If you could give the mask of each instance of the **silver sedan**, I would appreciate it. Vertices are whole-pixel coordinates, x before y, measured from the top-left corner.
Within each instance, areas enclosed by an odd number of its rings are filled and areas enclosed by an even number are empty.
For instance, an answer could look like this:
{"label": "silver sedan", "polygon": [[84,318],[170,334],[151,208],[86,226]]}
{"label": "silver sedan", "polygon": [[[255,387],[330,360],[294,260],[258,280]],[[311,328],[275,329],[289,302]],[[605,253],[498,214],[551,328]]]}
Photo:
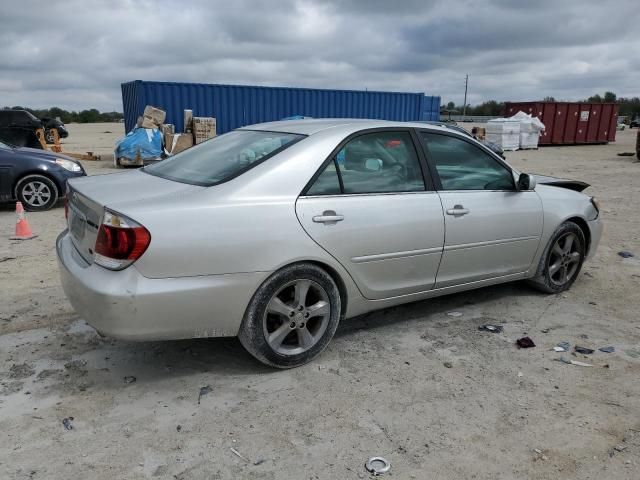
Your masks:
{"label": "silver sedan", "polygon": [[283,369],[306,363],[326,347],[341,320],[381,308],[509,281],[527,279],[535,287],[549,293],[563,292],[575,282],[584,260],[594,254],[602,232],[597,200],[582,193],[587,184],[517,172],[481,143],[449,129],[417,123],[327,119],[277,122],[244,127],[198,145],[160,163],[136,171],[74,179],[68,183],[68,227],[56,241],[63,287],[75,310],[102,334],[128,340],[154,340],[237,335],[246,349],[261,362]]}

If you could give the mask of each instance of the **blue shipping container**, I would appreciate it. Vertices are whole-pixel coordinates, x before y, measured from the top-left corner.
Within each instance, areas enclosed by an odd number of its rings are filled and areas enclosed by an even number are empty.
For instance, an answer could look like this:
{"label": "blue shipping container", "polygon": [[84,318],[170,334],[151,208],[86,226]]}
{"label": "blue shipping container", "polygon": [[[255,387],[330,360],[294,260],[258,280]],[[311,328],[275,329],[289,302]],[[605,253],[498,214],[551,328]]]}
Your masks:
{"label": "blue shipping container", "polygon": [[440,97],[414,93],[272,87],[160,82],[138,80],[121,84],[126,132],[132,130],[138,118],[142,114],[146,105],[151,105],[167,111],[166,123],[174,124],[177,132],[183,131],[183,109],[192,109],[194,116],[216,117],[217,121],[217,133],[221,134],[245,125],[277,120],[297,115],[319,118],[366,118],[402,121],[439,120]]}

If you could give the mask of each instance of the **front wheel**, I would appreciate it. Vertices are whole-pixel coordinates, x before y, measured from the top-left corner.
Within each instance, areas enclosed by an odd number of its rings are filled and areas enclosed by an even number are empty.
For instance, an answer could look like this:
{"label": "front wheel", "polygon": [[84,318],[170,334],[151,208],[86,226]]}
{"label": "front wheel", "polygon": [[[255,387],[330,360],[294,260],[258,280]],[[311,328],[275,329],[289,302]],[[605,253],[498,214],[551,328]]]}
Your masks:
{"label": "front wheel", "polygon": [[35,175],[28,175],[19,180],[16,186],[16,197],[23,205],[26,210],[31,211],[42,211],[50,209],[58,200],[58,189],[52,180],[42,175],[33,174]]}
{"label": "front wheel", "polygon": [[576,279],[581,269],[586,253],[586,244],[584,234],[581,228],[573,222],[564,222],[556,231],[551,238],[541,258],[536,277],[529,280],[530,285],[546,293],[559,293],[569,289]]}
{"label": "front wheel", "polygon": [[326,347],[336,331],[339,322],[341,309],[341,298],[338,288],[332,278],[322,269],[312,264],[301,263],[287,267],[275,273],[260,286],[249,304],[239,332],[239,338],[245,349],[257,359],[268,365],[279,368],[291,368],[303,365],[315,357]]}

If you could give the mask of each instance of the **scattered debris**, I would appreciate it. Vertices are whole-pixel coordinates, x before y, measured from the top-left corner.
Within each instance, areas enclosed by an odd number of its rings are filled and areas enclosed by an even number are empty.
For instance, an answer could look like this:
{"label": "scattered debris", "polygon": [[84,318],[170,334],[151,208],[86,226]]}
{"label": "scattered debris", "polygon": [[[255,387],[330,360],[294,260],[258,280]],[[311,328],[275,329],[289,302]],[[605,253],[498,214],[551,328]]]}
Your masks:
{"label": "scattered debris", "polygon": [[523,377],[524,376],[523,372],[518,372],[517,376],[519,377]]}
{"label": "scattered debris", "polygon": [[535,347],[535,343],[533,341],[530,337],[522,337],[516,341],[516,345],[517,344],[519,348],[530,348]]}
{"label": "scattered debris", "polygon": [[627,449],[627,446],[625,445],[619,444],[613,447],[615,451],[620,452],[622,452]]}
{"label": "scattered debris", "polygon": [[503,327],[504,326],[500,325],[485,324],[478,327],[478,330],[491,332],[494,333],[502,333],[503,331]]}
{"label": "scattered debris", "polygon": [[199,391],[198,400],[198,404],[199,406],[202,397],[212,392],[213,390],[211,386],[210,385],[206,385],[208,386],[201,387]]}
{"label": "scattered debris", "polygon": [[460,317],[464,314],[461,312],[457,311],[447,312],[447,316],[456,318],[459,317]]}
{"label": "scattered debris", "polygon": [[615,347],[613,346],[605,346],[607,347],[602,347],[598,349],[600,351],[604,353],[611,353],[615,352]]}
{"label": "scattered debris", "polygon": [[555,360],[562,362],[563,363],[579,366],[588,367],[592,367],[593,365],[578,361],[568,359],[565,357],[559,357],[561,358]]}
{"label": "scattered debris", "polygon": [[4,256],[5,257],[0,257],[0,263],[16,259],[16,257]]}
{"label": "scattered debris", "polygon": [[634,254],[632,252],[626,251],[621,251],[617,254],[623,258],[629,258],[634,257]]}
{"label": "scattered debris", "polygon": [[261,458],[257,459],[253,464],[255,466],[256,466],[260,465],[265,462],[265,459]]}
{"label": "scattered debris", "polygon": [[245,461],[245,462],[250,463],[249,459],[248,459],[238,452],[235,448],[231,447],[230,448],[231,452],[237,456]]}
{"label": "scattered debris", "polygon": [[553,350],[556,352],[564,352],[568,351],[564,348],[559,346],[555,346],[554,348],[553,346]]}
{"label": "scattered debris", "polygon": [[124,382],[127,384],[135,383],[136,381],[137,380],[135,376],[125,376],[124,378]]}
{"label": "scattered debris", "polygon": [[391,466],[389,461],[382,457],[371,457],[365,464],[366,470],[375,476],[384,474],[390,470]]}
{"label": "scattered debris", "polygon": [[617,156],[634,156],[636,155],[635,152],[621,152],[617,153]]}
{"label": "scattered debris", "polygon": [[443,361],[443,366],[447,368],[452,368],[453,366],[451,362],[447,361],[445,361],[444,363]]}
{"label": "scattered debris", "polygon": [[557,348],[560,348],[560,350],[556,350],[555,346],[554,348],[554,351],[568,351],[570,348],[570,343],[565,341],[564,341],[557,344]]}
{"label": "scattered debris", "polygon": [[72,424],[72,422],[74,419],[75,418],[70,416],[63,419],[62,422],[63,425],[66,430],[71,430],[74,428]]}
{"label": "scattered debris", "polygon": [[574,348],[575,352],[587,355],[593,354],[594,352],[594,350],[586,347],[579,346],[575,346]]}
{"label": "scattered debris", "polygon": [[181,432],[182,428],[182,426],[181,425],[177,425],[176,430],[178,431],[176,432]]}
{"label": "scattered debris", "polygon": [[548,332],[552,329],[548,328],[545,328],[540,330],[542,334],[543,333],[550,333]]}

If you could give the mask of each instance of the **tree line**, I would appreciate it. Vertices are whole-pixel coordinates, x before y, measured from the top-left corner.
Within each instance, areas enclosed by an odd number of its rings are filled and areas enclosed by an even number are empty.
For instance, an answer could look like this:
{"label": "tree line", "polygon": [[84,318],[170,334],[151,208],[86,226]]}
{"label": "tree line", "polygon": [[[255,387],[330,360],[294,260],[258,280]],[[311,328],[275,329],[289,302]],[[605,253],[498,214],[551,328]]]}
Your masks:
{"label": "tree line", "polygon": [[[586,103],[617,103],[619,107],[618,115],[622,116],[627,116],[633,118],[640,115],[640,97],[622,97],[618,98],[614,92],[606,91],[604,95],[596,94],[586,99],[580,101]],[[466,112],[467,115],[476,115],[499,116],[505,114],[505,103],[494,100],[489,100],[475,106],[467,105]],[[463,111],[463,106],[450,101],[443,107],[443,110],[456,110],[461,114]],[[553,96],[544,97],[542,101],[561,102],[567,100],[556,100]]]}
{"label": "tree line", "polygon": [[101,112],[96,109],[89,109],[78,111],[68,111],[58,107],[54,107],[47,109],[34,109],[19,106],[5,107],[3,109],[15,109],[28,111],[38,118],[59,118],[64,123],[90,123],[113,122],[120,122],[124,117],[122,113],[114,111],[110,112]]}

